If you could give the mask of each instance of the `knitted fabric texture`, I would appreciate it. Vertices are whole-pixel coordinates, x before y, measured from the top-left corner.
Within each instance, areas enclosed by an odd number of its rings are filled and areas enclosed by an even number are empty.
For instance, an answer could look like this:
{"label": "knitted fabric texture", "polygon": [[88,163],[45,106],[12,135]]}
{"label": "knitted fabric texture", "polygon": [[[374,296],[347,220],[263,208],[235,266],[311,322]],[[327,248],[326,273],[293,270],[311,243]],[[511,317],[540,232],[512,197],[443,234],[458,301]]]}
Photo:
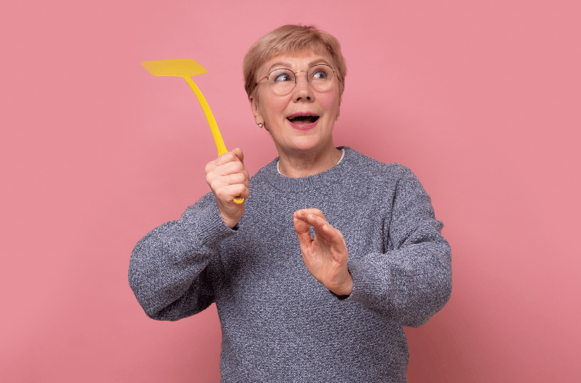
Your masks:
{"label": "knitted fabric texture", "polygon": [[[211,192],[185,211],[180,220],[168,222],[153,230],[137,243],[131,257],[129,273],[130,286],[147,315],[155,319],[173,321],[193,315],[216,303],[222,329],[220,368],[223,382],[405,382],[409,357],[408,346],[403,326],[417,327],[423,324],[445,305],[451,295],[451,254],[449,244],[441,235],[442,223],[435,219],[430,198],[412,172],[402,165],[380,163],[345,146],[344,160],[325,172],[302,178],[286,178],[277,171],[277,158],[250,178],[250,197],[246,200],[245,211],[235,231],[225,226]],[[314,279],[304,266],[293,222],[293,212],[305,208],[319,208],[330,224],[343,233],[349,253],[348,266],[355,285],[349,297],[338,297]]]}

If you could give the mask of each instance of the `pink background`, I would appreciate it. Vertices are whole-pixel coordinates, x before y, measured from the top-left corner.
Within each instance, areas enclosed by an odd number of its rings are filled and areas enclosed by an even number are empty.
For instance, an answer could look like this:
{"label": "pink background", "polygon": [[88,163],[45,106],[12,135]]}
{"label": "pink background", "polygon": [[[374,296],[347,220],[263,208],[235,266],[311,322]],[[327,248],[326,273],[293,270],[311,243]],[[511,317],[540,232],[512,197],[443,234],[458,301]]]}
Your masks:
{"label": "pink background", "polygon": [[407,329],[411,352],[409,382],[578,382],[581,378],[579,363],[580,335],[580,202],[581,10],[578,1],[467,0],[347,1],[172,1],[57,1],[4,3],[0,17],[1,82],[0,89],[1,147],[0,382],[218,382],[220,329],[214,306],[197,316],[171,324],[147,319],[126,282],[129,257],[135,243],[152,228],[177,217],[209,189],[204,180],[204,167],[217,153],[200,107],[183,79],[153,77],[138,64],[143,60],[192,57],[210,71],[194,79],[209,102],[229,149],[242,146],[251,175],[277,155],[270,137],[254,125],[242,84],[241,63],[247,48],[263,34],[285,23],[312,23],[338,37],[349,66],[340,119],[335,127],[335,144],[350,146],[375,159],[410,166],[428,190],[453,250],[454,287],[450,304],[420,329]]}

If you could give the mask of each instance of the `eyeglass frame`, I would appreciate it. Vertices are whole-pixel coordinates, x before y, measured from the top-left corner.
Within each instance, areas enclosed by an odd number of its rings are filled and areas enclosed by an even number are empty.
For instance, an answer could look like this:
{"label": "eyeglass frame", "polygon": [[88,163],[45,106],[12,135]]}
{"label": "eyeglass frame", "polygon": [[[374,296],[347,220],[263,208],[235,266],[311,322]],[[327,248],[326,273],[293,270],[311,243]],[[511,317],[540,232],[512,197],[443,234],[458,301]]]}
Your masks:
{"label": "eyeglass frame", "polygon": [[[268,75],[264,77],[257,81],[256,80],[255,86],[256,86],[265,79],[268,79],[273,72],[280,70],[287,70],[293,73],[294,77],[294,81],[295,85],[294,86],[286,95],[290,94],[296,87],[297,85],[297,78],[298,78],[297,74],[303,72],[307,73],[313,68],[319,66],[326,66],[330,68],[332,70],[334,78],[338,77],[337,76],[335,69],[331,66],[325,63],[320,63],[312,66],[307,70],[304,70],[296,72],[288,68],[283,68],[285,67],[274,69],[268,73]],[[306,76],[307,84],[311,84],[309,80],[308,76]]]}

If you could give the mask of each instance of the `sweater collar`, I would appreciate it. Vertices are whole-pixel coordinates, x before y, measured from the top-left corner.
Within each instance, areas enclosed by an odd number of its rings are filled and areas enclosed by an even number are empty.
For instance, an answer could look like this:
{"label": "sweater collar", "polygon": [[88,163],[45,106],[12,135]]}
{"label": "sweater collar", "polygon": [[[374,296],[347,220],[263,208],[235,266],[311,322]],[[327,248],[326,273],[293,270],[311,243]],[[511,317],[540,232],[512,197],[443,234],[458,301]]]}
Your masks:
{"label": "sweater collar", "polygon": [[306,177],[294,178],[286,177],[278,172],[277,165],[279,158],[277,157],[270,163],[263,168],[263,175],[266,181],[273,187],[279,190],[294,193],[300,193],[323,187],[327,187],[341,182],[352,167],[357,152],[349,147],[342,146],[338,149],[344,149],[344,154],[342,160],[338,162],[335,166],[323,172]]}

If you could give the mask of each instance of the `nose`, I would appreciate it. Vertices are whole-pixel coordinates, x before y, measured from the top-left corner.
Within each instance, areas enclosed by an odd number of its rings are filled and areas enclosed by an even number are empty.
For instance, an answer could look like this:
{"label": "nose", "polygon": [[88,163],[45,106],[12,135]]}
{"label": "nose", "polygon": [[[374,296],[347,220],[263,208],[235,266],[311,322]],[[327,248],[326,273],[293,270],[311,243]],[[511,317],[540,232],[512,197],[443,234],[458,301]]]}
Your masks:
{"label": "nose", "polygon": [[293,91],[293,101],[296,102],[303,101],[312,102],[314,99],[314,95],[313,90],[311,84],[307,80],[306,72],[304,76],[297,76],[295,89]]}

